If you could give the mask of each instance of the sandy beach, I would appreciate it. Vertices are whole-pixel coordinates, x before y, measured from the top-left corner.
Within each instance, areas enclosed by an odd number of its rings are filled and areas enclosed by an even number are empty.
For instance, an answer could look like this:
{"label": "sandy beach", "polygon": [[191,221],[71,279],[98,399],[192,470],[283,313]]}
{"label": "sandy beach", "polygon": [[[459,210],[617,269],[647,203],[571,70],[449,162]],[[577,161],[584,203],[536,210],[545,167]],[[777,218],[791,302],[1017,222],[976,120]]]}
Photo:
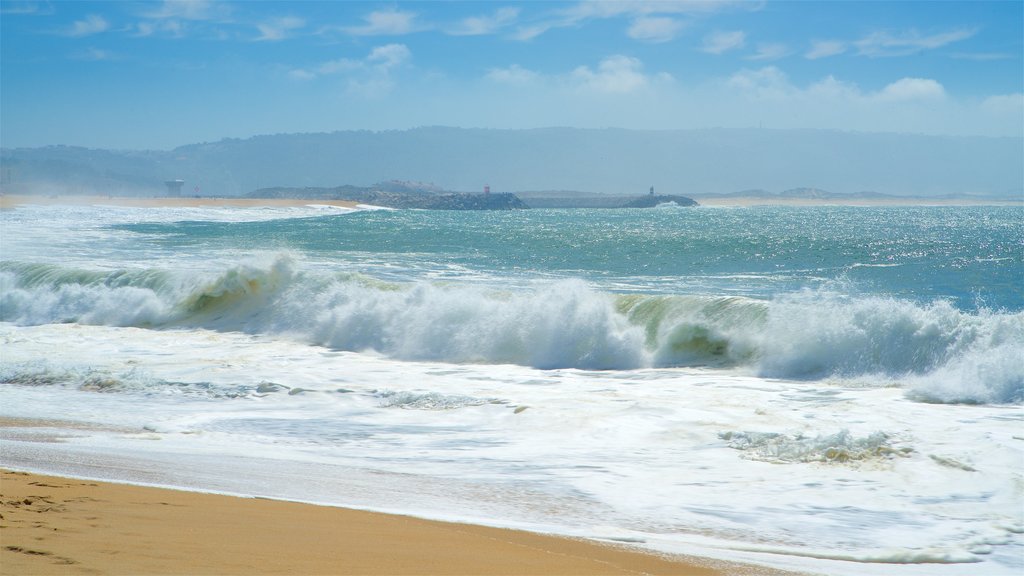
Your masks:
{"label": "sandy beach", "polygon": [[198,493],[3,471],[0,489],[2,503],[0,569],[3,574],[409,574],[425,575],[460,574],[490,575],[507,574],[595,575],[600,574],[766,574],[775,572],[752,567],[689,559],[670,559],[609,545],[509,530],[423,520],[407,517],[289,502]]}
{"label": "sandy beach", "polygon": [[314,205],[325,205],[350,208],[356,206],[357,202],[338,200],[318,199],[314,200],[298,199],[275,199],[191,197],[129,197],[123,196],[69,195],[53,196],[31,195],[0,195],[0,209],[9,209],[24,204],[47,205],[105,205],[131,207],[239,207],[243,208],[264,207],[292,207]]}

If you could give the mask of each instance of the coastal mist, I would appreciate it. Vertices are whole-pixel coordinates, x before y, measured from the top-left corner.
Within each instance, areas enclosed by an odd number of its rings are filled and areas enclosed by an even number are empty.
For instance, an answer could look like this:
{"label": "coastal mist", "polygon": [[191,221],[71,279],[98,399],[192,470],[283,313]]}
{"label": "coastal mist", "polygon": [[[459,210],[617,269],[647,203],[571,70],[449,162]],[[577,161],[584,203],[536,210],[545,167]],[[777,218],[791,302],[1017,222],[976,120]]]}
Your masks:
{"label": "coastal mist", "polygon": [[1024,412],[1024,208],[972,206],[892,207],[682,207],[671,204],[648,209],[469,211],[347,209],[313,204],[295,208],[152,208],[28,205],[1,212],[0,293],[0,415],[44,421],[45,426],[4,428],[2,465],[52,473],[348,506],[630,543],[655,551],[700,554],[788,569],[835,574],[1017,574],[1024,570]]}

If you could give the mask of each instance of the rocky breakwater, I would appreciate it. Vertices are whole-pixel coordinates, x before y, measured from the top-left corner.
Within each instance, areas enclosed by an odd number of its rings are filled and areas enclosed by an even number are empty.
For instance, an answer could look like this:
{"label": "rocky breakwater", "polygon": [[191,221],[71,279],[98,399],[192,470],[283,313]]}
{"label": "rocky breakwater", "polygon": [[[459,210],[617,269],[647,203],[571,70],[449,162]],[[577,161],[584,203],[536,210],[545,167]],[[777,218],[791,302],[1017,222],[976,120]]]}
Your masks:
{"label": "rocky breakwater", "polygon": [[648,195],[639,197],[629,201],[622,205],[623,208],[649,208],[661,205],[694,206],[699,204],[692,199],[687,197],[674,195]]}

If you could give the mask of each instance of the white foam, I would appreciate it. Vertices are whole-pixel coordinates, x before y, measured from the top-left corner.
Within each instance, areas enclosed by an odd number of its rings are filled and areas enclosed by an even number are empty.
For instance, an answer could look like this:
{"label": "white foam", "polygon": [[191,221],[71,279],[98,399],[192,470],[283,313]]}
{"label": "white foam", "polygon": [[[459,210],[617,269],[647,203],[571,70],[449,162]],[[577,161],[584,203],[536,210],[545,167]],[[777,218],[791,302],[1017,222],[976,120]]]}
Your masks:
{"label": "white foam", "polygon": [[[149,481],[381,509],[395,507],[390,484],[349,486],[339,467],[407,478],[399,508],[426,516],[479,521],[567,533],[602,525],[654,549],[693,552],[695,548],[723,556],[842,574],[873,573],[862,568],[880,562],[911,562],[909,574],[922,562],[953,562],[950,574],[976,574],[979,560],[989,573],[1009,573],[1024,566],[1013,555],[1023,546],[1021,500],[1019,469],[1024,443],[1015,439],[1023,419],[1018,407],[944,405],[909,402],[897,388],[824,389],[813,383],[761,379],[717,370],[664,369],[606,372],[543,370],[514,366],[405,362],[234,333],[64,325],[0,326],[4,352],[0,403],[6,416],[78,420],[136,432],[88,430],[47,449],[52,461],[96,471],[92,463],[108,462],[115,476],[133,461],[155,461]],[[778,464],[743,457],[759,448],[730,446],[738,430],[784,440],[767,450]],[[28,445],[5,439],[5,459]],[[934,456],[968,465],[969,469],[941,464]],[[850,456],[829,458],[828,451],[838,447]],[[774,542],[748,553],[751,542]],[[302,469],[305,481],[295,482],[290,473]],[[446,482],[459,488],[434,491]],[[32,373],[57,376],[32,380]]]}

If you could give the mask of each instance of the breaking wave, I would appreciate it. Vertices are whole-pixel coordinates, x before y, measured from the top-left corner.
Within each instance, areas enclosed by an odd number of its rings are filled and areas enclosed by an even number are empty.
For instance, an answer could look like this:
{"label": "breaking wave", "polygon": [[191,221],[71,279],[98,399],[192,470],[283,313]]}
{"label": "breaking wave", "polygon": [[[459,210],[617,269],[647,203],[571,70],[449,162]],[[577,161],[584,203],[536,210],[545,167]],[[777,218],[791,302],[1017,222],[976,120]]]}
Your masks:
{"label": "breaking wave", "polygon": [[73,323],[154,328],[203,328],[279,335],[343,350],[374,351],[396,359],[521,365],[543,368],[628,369],[651,367],[707,366],[745,369],[760,376],[793,379],[875,379],[882,385],[896,381],[916,401],[957,403],[1018,403],[1024,400],[1024,313],[989,311],[965,312],[942,300],[924,304],[895,298],[850,296],[824,291],[799,292],[767,301],[738,297],[663,295],[618,295],[600,291],[578,280],[554,281],[525,290],[503,291],[481,286],[422,282],[392,285],[358,273],[303,271],[291,256],[281,255],[261,261],[246,262],[212,274],[149,269],[104,271],[82,270],[49,264],[0,263],[0,320],[20,324]]}

